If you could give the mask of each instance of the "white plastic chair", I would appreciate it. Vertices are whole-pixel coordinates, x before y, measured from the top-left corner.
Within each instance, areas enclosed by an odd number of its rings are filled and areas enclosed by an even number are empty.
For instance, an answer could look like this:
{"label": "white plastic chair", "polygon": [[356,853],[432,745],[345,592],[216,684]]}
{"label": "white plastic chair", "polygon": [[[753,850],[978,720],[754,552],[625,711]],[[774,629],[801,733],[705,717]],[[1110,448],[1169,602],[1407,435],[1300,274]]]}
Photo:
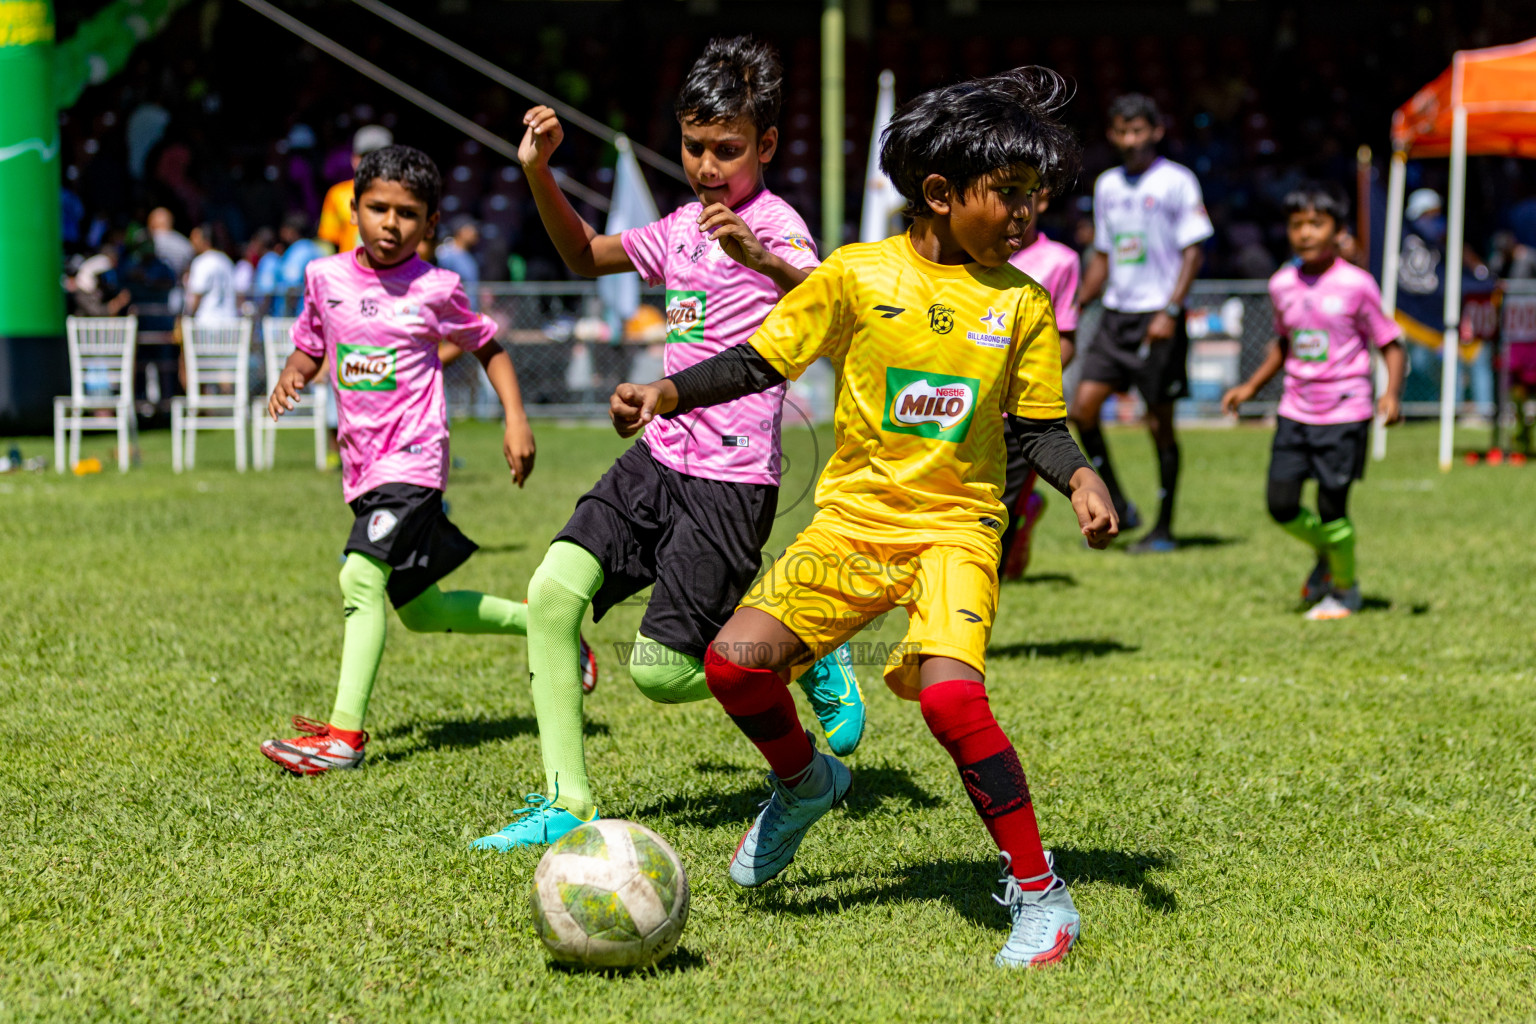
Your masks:
{"label": "white plastic chair", "polygon": [[[286,413],[275,424],[268,414],[267,398],[261,395],[253,399],[250,407],[254,469],[272,469],[274,464],[276,431],[280,429],[309,429],[313,431],[316,469],[326,469],[328,389],[312,386],[302,391],[303,399],[296,408]],[[267,317],[261,325],[267,394],[272,391],[293,348],[290,331],[295,319],[288,317]]]}
{"label": "white plastic chair", "polygon": [[[118,436],[118,464],[121,472],[130,468],[133,446],[137,439],[136,413],[134,407],[134,374],[137,322],[136,317],[70,317],[66,321],[68,350],[71,378],[71,395],[54,398],[55,469],[60,473],[80,462],[81,432],[115,430]],[[65,440],[66,429],[69,436],[67,463]],[[96,415],[107,410],[109,415]]]}
{"label": "white plastic chair", "polygon": [[182,332],[187,394],[171,399],[171,416],[173,470],[178,473],[195,466],[197,432],[208,429],[234,430],[236,467],[242,473],[247,467],[250,390],[249,386],[252,321],[248,318],[223,321],[198,321],[183,317]]}

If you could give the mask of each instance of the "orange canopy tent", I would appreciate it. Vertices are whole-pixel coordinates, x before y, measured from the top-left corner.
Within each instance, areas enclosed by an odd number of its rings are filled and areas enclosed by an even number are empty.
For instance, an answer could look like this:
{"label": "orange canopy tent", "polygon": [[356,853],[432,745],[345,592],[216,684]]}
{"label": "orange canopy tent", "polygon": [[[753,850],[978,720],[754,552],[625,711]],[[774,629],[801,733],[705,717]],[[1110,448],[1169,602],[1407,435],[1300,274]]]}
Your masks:
{"label": "orange canopy tent", "polygon": [[[1455,52],[1451,66],[1393,113],[1391,132],[1393,151],[1389,180],[1383,268],[1383,304],[1389,316],[1395,312],[1403,218],[1407,159],[1449,157],[1451,162],[1446,249],[1443,353],[1456,352],[1460,321],[1466,166],[1467,155],[1500,155],[1536,158],[1536,43],[1535,39],[1511,45]],[[1457,359],[1443,358],[1439,462],[1443,471],[1451,467],[1455,407]]]}

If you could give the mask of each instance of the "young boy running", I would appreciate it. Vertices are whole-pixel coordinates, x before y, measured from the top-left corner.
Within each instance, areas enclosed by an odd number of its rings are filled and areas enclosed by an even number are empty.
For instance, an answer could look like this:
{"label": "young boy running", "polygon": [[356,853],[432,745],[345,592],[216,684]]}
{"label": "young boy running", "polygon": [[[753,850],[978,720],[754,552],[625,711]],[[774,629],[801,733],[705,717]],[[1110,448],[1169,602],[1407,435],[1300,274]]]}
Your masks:
{"label": "young boy running", "polygon": [[336,701],[328,724],[294,717],[301,738],[264,741],[261,752],[289,772],[305,775],[361,765],[368,736],[362,729],[385,642],[387,596],[407,628],[416,632],[525,634],[527,613],[523,603],[469,591],[442,592],[437,584],[477,549],[445,516],[442,500],[450,463],[448,422],[438,344],[445,341],[476,354],[502,403],[505,417],[504,452],[514,482],[521,487],[534,468],[535,448],[511,359],[493,340],[495,323],[471,311],[457,275],[420,261],[416,245],[436,228],[441,187],[439,171],[425,153],[397,144],[370,153],[358,165],[352,212],[361,239],[359,249],[315,261],[308,266],[304,309],[292,332],[295,346],[268,401],[274,420],[297,405],[299,393],[325,365],[333,368],[330,383],[338,405],[344,495],[356,516],[340,575],[345,617],[343,654]]}
{"label": "young boy running", "polygon": [[905,645],[884,676],[898,696],[918,701],[928,727],[953,758],[969,796],[1000,851],[1012,932],[995,962],[1004,967],[1059,961],[1077,938],[1080,917],[1044,853],[1020,758],[992,715],[984,683],[985,652],[996,602],[1006,413],[1030,463],[1070,500],[1091,546],[1104,547],[1118,531],[1110,496],[1073,442],[1065,424],[1059,341],[1046,290],[1007,263],[1022,245],[1038,187],[1070,184],[1078,155],[1075,140],[1053,115],[1068,95],[1061,77],[1043,69],[1022,69],[929,92],[897,112],[881,144],[881,166],[908,202],[911,232],[879,243],[843,246],[782,301],[750,341],[651,385],[622,384],[611,398],[612,416],[621,435],[651,421],[775,386],[826,354],[839,369],[835,450],[820,480],[814,521],[749,593],[708,651],[708,687],[771,766],[771,796],[731,859],[730,875],[741,886],[761,885],[788,867],[808,827],[846,796],[852,777],[839,759],[816,751],[798,721],[781,673],[806,654],[830,651],[879,614],[902,605],[911,618]]}
{"label": "young boy running", "polygon": [[[1288,237],[1296,258],[1274,274],[1269,283],[1277,336],[1270,344],[1264,361],[1248,380],[1225,393],[1222,406],[1233,414],[1283,368],[1286,375],[1269,471],[1268,504],[1270,513],[1283,529],[1315,550],[1316,564],[1303,587],[1303,599],[1314,605],[1305,615],[1311,621],[1345,618],[1360,610],[1361,598],[1354,557],[1355,530],[1346,510],[1350,484],[1364,476],[1373,408],[1371,346],[1380,347],[1389,374],[1386,392],[1375,402],[1375,411],[1390,424],[1399,420],[1399,397],[1406,367],[1400,327],[1382,312],[1379,288],[1368,272],[1337,256],[1338,235],[1348,221],[1347,201],[1338,188],[1306,183],[1285,198]],[[1317,480],[1317,513],[1300,506],[1302,485],[1309,478]]]}
{"label": "young boy running", "polygon": [[1102,294],[1104,310],[1095,335],[1085,348],[1071,414],[1086,452],[1108,487],[1125,528],[1134,529],[1141,521],[1136,507],[1119,490],[1100,423],[1101,407],[1110,395],[1136,386],[1146,401],[1145,421],[1157,452],[1161,500],[1156,524],[1129,549],[1137,553],[1166,553],[1177,549],[1171,527],[1181,463],[1174,423],[1175,400],[1187,394],[1188,341],[1183,304],[1202,263],[1202,243],[1214,233],[1193,171],[1158,155],[1156,146],[1165,133],[1158,107],[1149,96],[1128,93],[1109,105],[1108,140],[1121,156],[1122,165],[1101,173],[1094,186],[1094,250],[1079,290],[1079,304],[1084,307]]}
{"label": "young boy running", "polygon": [[[1063,370],[1071,361],[1075,352],[1075,334],[1078,318],[1076,295],[1079,283],[1080,265],[1078,254],[1068,246],[1047,237],[1038,230],[1039,218],[1048,209],[1048,195],[1044,191],[1035,197],[1035,215],[1024,235],[1023,248],[1008,261],[1045,288],[1050,297],[1061,344]],[[1014,580],[1022,578],[1029,564],[1033,530],[1044,510],[1045,496],[1036,492],[1037,473],[1030,467],[1016,438],[1011,431],[1005,434],[1007,461],[1004,488],[1001,499],[1009,514],[1008,523],[1002,535],[1000,573],[1002,579]]]}
{"label": "young boy running", "polygon": [[[533,795],[505,829],[476,841],[477,848],[499,850],[552,842],[597,813],[584,760],[581,695],[574,668],[579,626],[589,606],[598,620],[619,602],[655,585],[629,659],[631,676],[647,698],[667,704],[708,698],[702,659],[706,648],[761,568],[760,555],[772,527],[778,494],[783,386],[726,405],[654,424],[579,502],[528,585],[531,682],[545,765],[546,793]],[[783,294],[798,286],[819,262],[802,218],[763,184],[763,169],[776,151],[782,74],[772,47],[743,37],[711,40],[684,82],[676,109],[682,132],[682,164],[698,200],[653,224],[617,235],[600,235],[580,218],[559,189],[548,162],[564,135],[555,113],[545,106],[528,111],[519,155],[543,222],[569,268],[585,277],[638,270],[650,285],[665,284],[668,328],[664,366],[673,373],[748,338]],[[811,667],[798,678],[835,750],[852,751],[862,735],[865,709],[844,650]]]}

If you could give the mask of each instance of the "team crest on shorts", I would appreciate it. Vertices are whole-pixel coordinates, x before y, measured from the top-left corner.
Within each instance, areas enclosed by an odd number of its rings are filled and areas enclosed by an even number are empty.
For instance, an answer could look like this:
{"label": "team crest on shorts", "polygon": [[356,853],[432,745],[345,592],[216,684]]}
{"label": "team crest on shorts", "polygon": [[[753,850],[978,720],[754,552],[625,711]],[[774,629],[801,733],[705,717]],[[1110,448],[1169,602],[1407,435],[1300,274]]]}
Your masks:
{"label": "team crest on shorts", "polygon": [[398,522],[397,515],[387,510],[376,510],[370,516],[367,528],[367,534],[370,542],[376,542],[386,536],[394,529]]}

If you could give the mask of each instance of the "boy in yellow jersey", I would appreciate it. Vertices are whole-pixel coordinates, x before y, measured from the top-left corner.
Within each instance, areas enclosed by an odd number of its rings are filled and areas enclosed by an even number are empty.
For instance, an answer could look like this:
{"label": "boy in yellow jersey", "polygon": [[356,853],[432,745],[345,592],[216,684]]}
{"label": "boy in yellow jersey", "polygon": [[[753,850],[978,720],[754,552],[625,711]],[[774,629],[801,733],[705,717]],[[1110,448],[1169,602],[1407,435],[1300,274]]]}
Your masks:
{"label": "boy in yellow jersey", "polygon": [[909,612],[910,630],[885,675],[897,695],[920,702],[927,726],[955,760],[969,796],[1000,849],[1013,932],[994,962],[1003,967],[1059,961],[1075,940],[1081,923],[1064,883],[1056,878],[1043,850],[1020,760],[991,713],[984,686],[985,652],[996,601],[999,540],[1007,513],[1000,500],[1006,459],[1003,430],[1012,429],[1039,475],[1068,495],[1091,546],[1104,547],[1119,532],[1112,501],[1066,431],[1059,343],[1048,293],[1009,263],[1032,220],[1035,191],[1070,184],[1077,162],[1077,143],[1054,116],[1068,92],[1055,72],[1029,67],[927,93],[897,112],[881,142],[881,166],[908,201],[911,232],[879,243],[843,246],[782,299],[751,339],[651,385],[621,384],[610,401],[615,427],[626,437],[651,420],[763,390],[798,375],[819,356],[831,357],[840,380],[835,417],[837,448],[820,479],[814,521],[752,589],[712,644],[706,660],[707,686],[771,766],[771,797],[732,857],[730,876],[742,886],[762,885],[789,865],[808,827],[846,796],[852,776],[838,759],[816,751],[799,723],[783,677],[789,667],[831,651],[880,614],[900,605]]}

